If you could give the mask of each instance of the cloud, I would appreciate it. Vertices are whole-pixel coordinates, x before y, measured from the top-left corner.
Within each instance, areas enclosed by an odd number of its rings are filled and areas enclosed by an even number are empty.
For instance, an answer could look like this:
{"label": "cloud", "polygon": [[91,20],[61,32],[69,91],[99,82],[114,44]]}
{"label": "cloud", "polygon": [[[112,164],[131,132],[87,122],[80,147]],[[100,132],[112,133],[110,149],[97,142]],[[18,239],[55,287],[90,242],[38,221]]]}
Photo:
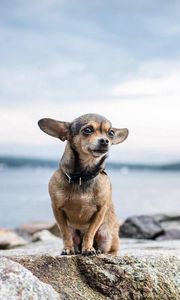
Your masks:
{"label": "cloud", "polygon": [[48,156],[57,145],[56,141],[40,132],[37,126],[37,120],[45,116],[63,120],[72,120],[79,115],[89,112],[95,112],[107,116],[115,126],[128,127],[130,131],[130,135],[126,143],[117,148],[117,158],[123,153],[145,153],[150,152],[171,153],[180,152],[180,142],[178,138],[180,134],[179,108],[180,80],[179,35],[178,1],[171,3],[154,0],[150,2],[116,1],[110,2],[88,1],[70,2],[62,0],[52,0],[28,1],[18,0],[12,1],[1,1],[0,15],[2,23],[0,29],[1,42],[0,73],[0,118],[3,125],[0,128],[1,142],[1,151],[21,149],[20,153],[41,153],[41,145]]}
{"label": "cloud", "polygon": [[23,66],[17,66],[6,68],[2,67],[0,71],[0,90],[2,97],[6,101],[11,99],[14,100],[14,99],[27,102],[27,100],[36,101],[44,100],[49,99],[49,100],[62,98],[62,94],[68,91],[66,86],[64,83],[68,81],[72,75],[78,78],[84,77],[85,79],[86,73],[84,76],[84,65],[81,63],[72,62],[63,62],[42,67],[36,68],[32,66],[25,67],[25,70]]}
{"label": "cloud", "polygon": [[147,63],[141,66],[136,74],[129,76],[129,79],[123,82],[112,87],[112,95],[118,97],[145,97],[143,98],[150,97],[164,97],[166,98],[171,97],[175,97],[179,96],[180,92],[180,61],[175,61],[170,63],[164,62]]}
{"label": "cloud", "polygon": [[[178,157],[180,149],[180,120],[179,116],[180,106],[179,93],[180,95],[179,80],[180,76],[179,67],[179,61],[151,61],[141,65],[136,73],[130,74],[129,79],[118,85],[113,85],[111,90],[106,94],[106,98],[103,100],[93,92],[96,101],[86,101],[82,99],[74,101],[66,101],[59,92],[58,78],[65,78],[72,72],[77,72],[77,76],[81,77],[79,88],[79,93],[86,95],[88,89],[89,79],[83,75],[84,69],[83,65],[73,64],[69,63],[69,69],[64,66],[54,66],[50,72],[45,70],[37,72],[33,70],[30,77],[30,82],[23,82],[23,76],[18,79],[17,73],[10,79],[8,87],[8,76],[3,80],[3,76],[0,76],[5,90],[12,89],[16,97],[23,96],[19,90],[21,86],[23,93],[30,88],[31,94],[34,98],[34,101],[28,101],[20,102],[14,101],[1,104],[0,117],[2,126],[0,127],[1,145],[1,153],[9,148],[23,152],[29,155],[39,155],[48,156],[60,152],[55,149],[63,149],[63,143],[60,147],[56,140],[42,133],[37,126],[37,122],[40,118],[49,117],[60,120],[71,121],[78,116],[90,112],[95,112],[104,115],[111,120],[114,127],[128,127],[131,132],[127,141],[112,151],[112,156],[119,160],[124,156],[127,160],[135,156],[136,160],[140,160],[145,156],[155,153],[153,159],[159,152],[158,159],[167,158],[169,155]],[[69,86],[73,97],[73,89]],[[97,83],[92,81],[92,86]],[[13,100],[13,93],[11,96]]]}
{"label": "cloud", "polygon": [[37,121],[43,117],[49,117],[61,120],[71,121],[76,117],[85,113],[94,112],[104,115],[111,120],[114,127],[128,127],[130,131],[129,139],[118,148],[119,154],[124,151],[128,153],[140,152],[160,152],[162,156],[168,154],[178,153],[180,149],[180,140],[176,137],[180,136],[179,102],[179,98],[171,99],[157,98],[152,97],[143,101],[140,99],[132,99],[121,101],[116,100],[112,98],[104,101],[89,102],[79,101],[74,102],[60,101],[56,103],[44,101],[43,103],[29,103],[17,106],[12,105],[0,110],[0,119],[5,126],[0,127],[1,143],[4,144],[10,143],[33,146],[35,145],[45,147],[47,155],[49,147],[53,144],[55,148],[57,145],[54,139],[42,133],[37,126]]}
{"label": "cloud", "polygon": [[[153,85],[154,89],[161,89],[166,82],[162,77],[158,83],[151,77],[145,79],[143,73],[140,83],[140,75],[137,81],[134,77],[134,73],[139,66],[150,57],[159,56],[166,53],[163,42],[160,38],[154,43],[153,36],[149,34],[148,26],[155,27],[152,22],[153,14],[160,6],[155,0],[150,3],[139,1],[135,4],[130,1],[115,1],[106,7],[103,3],[95,1],[79,1],[80,4],[64,1],[51,0],[26,2],[18,0],[12,3],[8,1],[2,2],[0,11],[2,22],[0,33],[1,38],[0,81],[1,102],[46,101],[75,101],[79,100],[92,101],[108,99],[113,95],[127,95],[127,89],[126,82],[119,88],[119,84],[113,88],[113,93],[107,94],[113,84],[126,79],[130,80],[129,73],[133,74],[131,81],[132,93],[129,89],[129,96],[133,95],[135,90],[140,96],[150,92],[149,87]],[[167,13],[169,5],[165,4],[162,11]],[[171,90],[178,87],[176,83],[172,81]],[[158,13],[159,23],[164,16]]]}
{"label": "cloud", "polygon": [[[113,69],[116,68],[117,64],[121,65],[121,70],[117,71],[120,77],[127,64],[125,51],[121,47],[113,46],[107,42],[110,38],[108,34],[101,30],[94,23],[93,25],[87,21],[83,23],[81,20],[76,20],[75,26],[72,20],[70,21],[71,27],[64,31],[64,27],[67,23],[68,19],[64,20],[59,21],[57,29],[53,31],[39,28],[36,29],[32,27],[14,26],[11,27],[9,23],[0,28],[0,33],[2,42],[0,64],[1,62],[0,79],[0,83],[1,101],[15,101],[19,102],[28,101],[39,101],[39,99],[53,100],[57,101],[60,99],[69,100],[94,100],[98,98],[104,99],[106,96],[106,90],[107,82],[112,80],[114,72]],[[46,22],[51,22],[48,15]],[[62,29],[61,22],[63,23]]]}

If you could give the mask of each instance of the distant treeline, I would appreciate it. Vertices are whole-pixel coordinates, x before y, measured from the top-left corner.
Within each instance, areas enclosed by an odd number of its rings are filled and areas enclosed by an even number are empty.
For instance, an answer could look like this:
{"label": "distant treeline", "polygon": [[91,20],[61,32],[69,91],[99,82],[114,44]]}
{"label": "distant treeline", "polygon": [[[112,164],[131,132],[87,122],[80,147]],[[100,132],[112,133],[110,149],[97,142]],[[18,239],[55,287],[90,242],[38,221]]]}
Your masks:
{"label": "distant treeline", "polygon": [[[48,168],[46,167],[53,168],[57,168],[59,164],[59,162],[55,160],[42,159],[34,158],[12,157],[4,156],[0,156],[0,167],[3,168],[10,168],[27,167],[36,168],[41,167]],[[134,163],[129,163],[111,162],[107,162],[106,167],[108,169],[114,169],[118,170],[119,169],[126,168],[129,170],[139,170],[166,171],[180,171],[180,162],[168,164],[157,165]]]}

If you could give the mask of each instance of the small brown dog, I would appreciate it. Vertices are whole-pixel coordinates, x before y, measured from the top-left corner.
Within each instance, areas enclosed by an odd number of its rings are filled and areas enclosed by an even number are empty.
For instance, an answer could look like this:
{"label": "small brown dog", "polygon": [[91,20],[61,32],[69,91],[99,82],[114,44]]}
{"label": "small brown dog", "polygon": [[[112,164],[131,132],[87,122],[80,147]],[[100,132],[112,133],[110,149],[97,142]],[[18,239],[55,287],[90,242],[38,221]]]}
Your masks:
{"label": "small brown dog", "polygon": [[95,114],[86,114],[74,120],[72,123],[59,121],[47,118],[41,119],[38,123],[39,127],[46,133],[63,141],[67,140],[66,148],[62,157],[59,169],[53,175],[49,184],[49,191],[51,198],[54,215],[62,235],[64,244],[63,255],[68,255],[78,253],[85,255],[94,255],[100,253],[106,253],[116,255],[119,248],[119,234],[118,236],[119,227],[114,210],[112,199],[111,183],[104,169],[104,163],[108,153],[110,146],[123,142],[128,137],[128,129],[120,129],[112,128],[111,124],[105,117]]}

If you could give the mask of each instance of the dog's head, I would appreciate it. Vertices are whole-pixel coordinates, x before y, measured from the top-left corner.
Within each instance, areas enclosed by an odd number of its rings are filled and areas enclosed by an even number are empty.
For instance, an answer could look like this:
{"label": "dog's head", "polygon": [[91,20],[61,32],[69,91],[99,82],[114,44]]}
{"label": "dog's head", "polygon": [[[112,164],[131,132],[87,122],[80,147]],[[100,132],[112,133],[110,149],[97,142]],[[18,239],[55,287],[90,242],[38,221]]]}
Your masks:
{"label": "dog's head", "polygon": [[104,117],[100,115],[94,114],[86,114],[79,117],[72,122],[72,123],[59,121],[47,118],[41,119],[38,123],[39,127],[46,133],[63,141],[68,140],[73,147],[80,153],[91,155],[94,157],[99,157],[108,153],[110,146],[121,143],[127,138],[128,134],[128,129],[125,128],[121,129],[113,128],[110,122]]}

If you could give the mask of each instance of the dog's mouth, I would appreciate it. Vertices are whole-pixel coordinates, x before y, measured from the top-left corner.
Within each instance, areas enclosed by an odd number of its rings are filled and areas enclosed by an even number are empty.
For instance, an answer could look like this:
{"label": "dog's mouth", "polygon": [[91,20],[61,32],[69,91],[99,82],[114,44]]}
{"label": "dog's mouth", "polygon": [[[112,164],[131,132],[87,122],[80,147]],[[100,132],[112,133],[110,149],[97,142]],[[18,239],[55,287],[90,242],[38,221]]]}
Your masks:
{"label": "dog's mouth", "polygon": [[108,151],[107,147],[106,149],[92,149],[90,148],[88,149],[91,154],[96,157],[99,156],[100,156],[107,153]]}

